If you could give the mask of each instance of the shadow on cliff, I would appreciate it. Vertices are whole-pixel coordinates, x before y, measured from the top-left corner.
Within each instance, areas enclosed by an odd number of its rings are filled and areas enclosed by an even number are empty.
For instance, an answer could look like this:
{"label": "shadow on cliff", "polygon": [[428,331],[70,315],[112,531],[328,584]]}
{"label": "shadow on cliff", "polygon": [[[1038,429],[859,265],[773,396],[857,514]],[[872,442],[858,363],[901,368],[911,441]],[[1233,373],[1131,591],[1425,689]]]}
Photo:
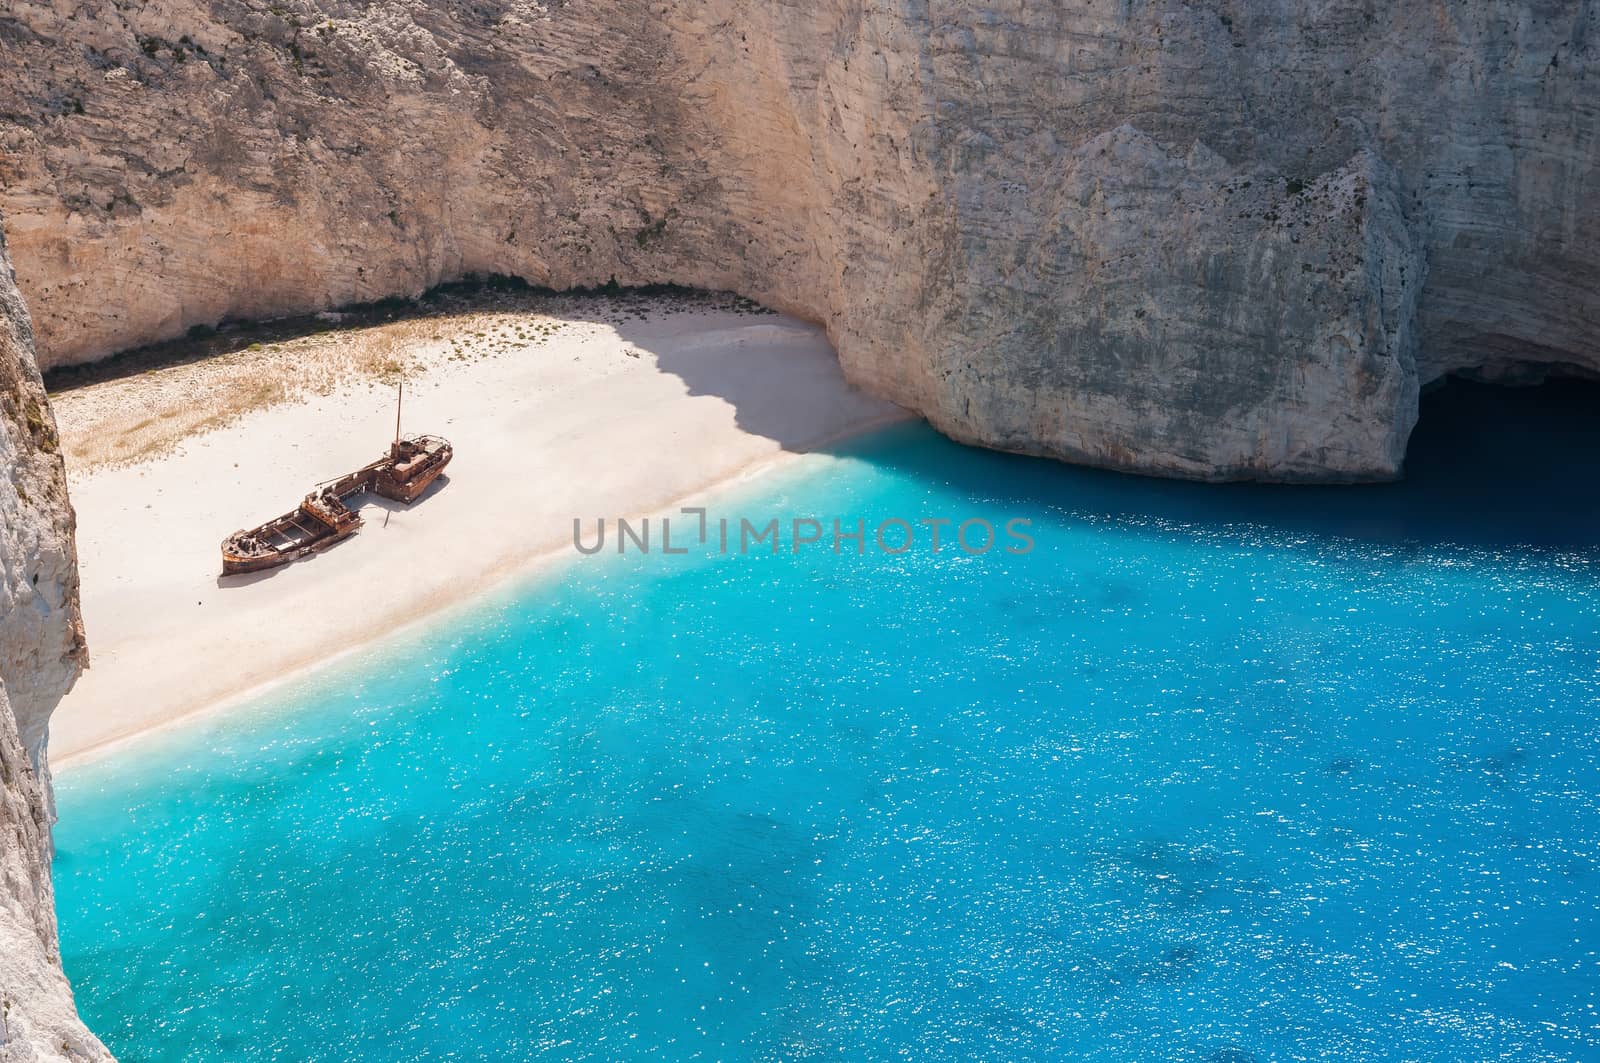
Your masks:
{"label": "shadow on cliff", "polygon": [[930,447],[895,447],[867,439],[834,449],[1015,507],[1020,516],[1044,506],[1093,519],[1157,519],[1201,528],[1254,525],[1293,535],[1332,536],[1394,547],[1458,546],[1483,549],[1536,548],[1567,550],[1600,550],[1600,383],[1563,378],[1532,388],[1507,388],[1456,381],[1423,397],[1422,415],[1408,450],[1405,479],[1397,483],[1353,486],[1209,485],[1138,477],[980,451],[942,442]]}

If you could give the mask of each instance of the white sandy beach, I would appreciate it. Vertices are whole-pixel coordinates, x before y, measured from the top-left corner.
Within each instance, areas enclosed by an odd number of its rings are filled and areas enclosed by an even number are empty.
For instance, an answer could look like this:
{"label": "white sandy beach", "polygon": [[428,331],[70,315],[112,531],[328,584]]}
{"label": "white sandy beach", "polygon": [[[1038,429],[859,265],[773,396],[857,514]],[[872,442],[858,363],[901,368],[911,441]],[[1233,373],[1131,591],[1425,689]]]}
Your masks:
{"label": "white sandy beach", "polygon": [[[225,427],[189,437],[167,453],[134,464],[68,469],[77,512],[83,605],[92,665],[52,718],[51,752],[57,767],[186,717],[391,632],[400,625],[473,595],[555,553],[570,551],[573,517],[650,513],[782,457],[904,415],[901,410],[848,388],[822,331],[784,316],[751,315],[706,304],[670,313],[590,314],[541,331],[514,326],[462,340],[459,324],[441,321],[408,357],[405,432],[443,434],[456,446],[446,484],[410,508],[364,507],[365,527],[343,545],[267,574],[220,579],[219,543],[228,533],[291,509],[315,483],[357,467],[382,453],[394,429],[394,388],[360,381],[249,412]],[[142,402],[169,369],[69,391],[56,402],[64,441],[103,431],[95,413]]]}

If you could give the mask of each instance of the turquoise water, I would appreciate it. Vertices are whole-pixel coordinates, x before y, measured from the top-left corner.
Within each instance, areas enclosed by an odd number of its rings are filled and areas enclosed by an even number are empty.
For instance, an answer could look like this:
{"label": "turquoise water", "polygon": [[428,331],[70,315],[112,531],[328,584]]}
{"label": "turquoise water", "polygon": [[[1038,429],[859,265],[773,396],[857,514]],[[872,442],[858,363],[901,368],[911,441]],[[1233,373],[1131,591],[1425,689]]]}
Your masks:
{"label": "turquoise water", "polygon": [[58,894],[65,961],[87,1019],[122,1059],[1176,1059],[1573,1059],[1600,1055],[1600,610],[1593,472],[1595,391],[1578,389],[1555,402],[1464,388],[1430,404],[1407,484],[1365,489],[1208,488],[1119,477],[961,449],[913,427],[858,441],[822,471],[767,480],[720,510],[766,516],[1032,518],[1033,554],[801,554],[587,559],[201,727],[59,777]]}

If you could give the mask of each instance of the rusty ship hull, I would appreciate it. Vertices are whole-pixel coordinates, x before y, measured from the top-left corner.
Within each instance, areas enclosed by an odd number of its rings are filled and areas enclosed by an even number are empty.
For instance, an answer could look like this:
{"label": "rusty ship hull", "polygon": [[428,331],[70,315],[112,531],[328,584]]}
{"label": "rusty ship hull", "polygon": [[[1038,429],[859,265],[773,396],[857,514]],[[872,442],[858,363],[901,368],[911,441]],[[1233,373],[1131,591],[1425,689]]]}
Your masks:
{"label": "rusty ship hull", "polygon": [[434,484],[454,456],[450,442],[434,436],[419,436],[394,442],[385,456],[343,477],[318,485],[294,510],[254,528],[234,532],[221,545],[223,575],[243,574],[274,568],[325,549],[353,535],[364,523],[349,501],[366,492],[410,505]]}

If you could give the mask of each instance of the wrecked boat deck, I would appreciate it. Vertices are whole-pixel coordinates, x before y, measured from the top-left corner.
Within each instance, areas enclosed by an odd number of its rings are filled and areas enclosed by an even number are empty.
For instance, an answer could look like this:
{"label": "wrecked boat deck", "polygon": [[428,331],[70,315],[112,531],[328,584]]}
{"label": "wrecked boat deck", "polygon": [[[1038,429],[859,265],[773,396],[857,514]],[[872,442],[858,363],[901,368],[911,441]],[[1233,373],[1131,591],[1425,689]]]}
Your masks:
{"label": "wrecked boat deck", "polygon": [[275,567],[322,550],[354,534],[364,523],[353,502],[360,494],[369,493],[408,505],[420,497],[437,479],[454,455],[451,443],[439,437],[424,435],[394,441],[385,456],[347,475],[317,485],[294,510],[254,528],[236,531],[222,543],[223,575],[242,574]]}

